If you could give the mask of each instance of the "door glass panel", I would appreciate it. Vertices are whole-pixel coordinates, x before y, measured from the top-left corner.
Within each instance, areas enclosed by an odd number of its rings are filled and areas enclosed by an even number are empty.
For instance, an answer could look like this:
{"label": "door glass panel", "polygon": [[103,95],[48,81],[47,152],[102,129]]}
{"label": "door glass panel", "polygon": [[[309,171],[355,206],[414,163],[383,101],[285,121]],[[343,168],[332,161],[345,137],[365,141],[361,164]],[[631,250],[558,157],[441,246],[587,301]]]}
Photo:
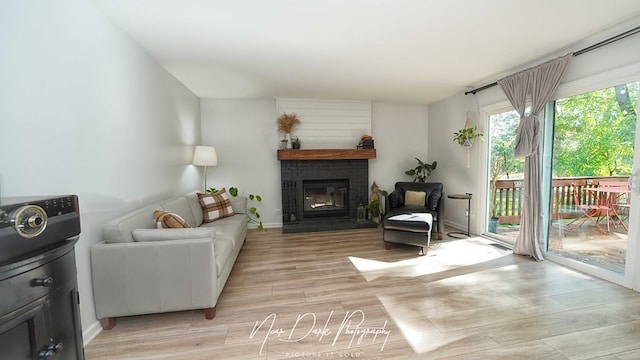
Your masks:
{"label": "door glass panel", "polygon": [[633,171],[634,150],[637,116],[638,82],[632,82],[560,99],[555,102],[554,113],[553,158],[548,241],[548,252],[619,274],[624,274],[626,261],[630,202],[630,191],[626,182]]}
{"label": "door glass panel", "polygon": [[486,223],[487,235],[497,237],[506,242],[514,243],[520,230],[520,220],[522,196],[521,192],[524,164],[524,159],[515,157],[513,151],[515,144],[515,136],[519,121],[519,116],[515,110],[506,110],[490,116],[489,121],[489,145],[490,153],[488,165],[488,181]]}

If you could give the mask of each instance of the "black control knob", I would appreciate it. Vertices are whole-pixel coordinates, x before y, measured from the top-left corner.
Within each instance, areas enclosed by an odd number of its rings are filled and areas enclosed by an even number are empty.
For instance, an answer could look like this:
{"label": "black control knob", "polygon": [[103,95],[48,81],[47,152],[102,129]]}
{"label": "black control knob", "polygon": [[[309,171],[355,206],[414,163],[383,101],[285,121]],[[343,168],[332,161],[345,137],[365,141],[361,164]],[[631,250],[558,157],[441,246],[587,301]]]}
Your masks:
{"label": "black control knob", "polygon": [[25,238],[32,238],[41,234],[45,229],[47,225],[48,219],[46,212],[39,206],[35,205],[25,205],[12,212],[9,216],[11,221],[14,225],[16,230],[19,235]]}

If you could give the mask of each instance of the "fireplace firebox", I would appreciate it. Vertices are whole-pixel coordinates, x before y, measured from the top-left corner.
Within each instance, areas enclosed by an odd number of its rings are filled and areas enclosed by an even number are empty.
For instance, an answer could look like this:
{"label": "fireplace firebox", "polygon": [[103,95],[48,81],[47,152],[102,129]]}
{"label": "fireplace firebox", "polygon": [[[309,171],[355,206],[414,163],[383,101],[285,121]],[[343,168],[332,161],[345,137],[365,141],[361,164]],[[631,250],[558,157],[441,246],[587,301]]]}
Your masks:
{"label": "fireplace firebox", "polygon": [[336,179],[334,180],[303,180],[303,215],[306,218],[323,217],[343,217],[349,215],[349,183],[348,179]]}

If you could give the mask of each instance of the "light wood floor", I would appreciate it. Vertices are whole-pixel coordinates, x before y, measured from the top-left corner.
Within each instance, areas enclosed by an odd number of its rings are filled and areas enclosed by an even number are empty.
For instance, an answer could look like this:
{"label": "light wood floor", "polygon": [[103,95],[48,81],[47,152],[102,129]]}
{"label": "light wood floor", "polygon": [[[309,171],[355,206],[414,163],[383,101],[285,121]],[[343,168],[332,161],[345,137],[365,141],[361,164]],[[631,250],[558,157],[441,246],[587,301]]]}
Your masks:
{"label": "light wood floor", "polygon": [[192,311],[120,318],[114,330],[101,332],[85,349],[87,359],[332,359],[349,358],[372,359],[640,359],[640,293],[564,268],[549,261],[538,263],[503,250],[482,239],[434,241],[427,256],[417,257],[417,248],[396,246],[384,251],[381,229],[293,234],[281,234],[279,228],[262,231],[251,231],[218,303],[216,317],[209,322],[200,311]]}

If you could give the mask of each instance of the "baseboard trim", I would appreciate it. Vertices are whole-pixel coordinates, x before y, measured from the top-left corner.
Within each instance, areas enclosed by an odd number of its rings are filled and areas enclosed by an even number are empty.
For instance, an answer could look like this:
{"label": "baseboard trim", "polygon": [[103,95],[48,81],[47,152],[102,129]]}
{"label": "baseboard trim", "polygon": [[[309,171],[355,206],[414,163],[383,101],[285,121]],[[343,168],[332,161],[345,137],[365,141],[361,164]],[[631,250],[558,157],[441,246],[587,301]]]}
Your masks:
{"label": "baseboard trim", "polygon": [[86,347],[97,335],[103,331],[99,321],[96,321],[83,331],[83,346]]}

